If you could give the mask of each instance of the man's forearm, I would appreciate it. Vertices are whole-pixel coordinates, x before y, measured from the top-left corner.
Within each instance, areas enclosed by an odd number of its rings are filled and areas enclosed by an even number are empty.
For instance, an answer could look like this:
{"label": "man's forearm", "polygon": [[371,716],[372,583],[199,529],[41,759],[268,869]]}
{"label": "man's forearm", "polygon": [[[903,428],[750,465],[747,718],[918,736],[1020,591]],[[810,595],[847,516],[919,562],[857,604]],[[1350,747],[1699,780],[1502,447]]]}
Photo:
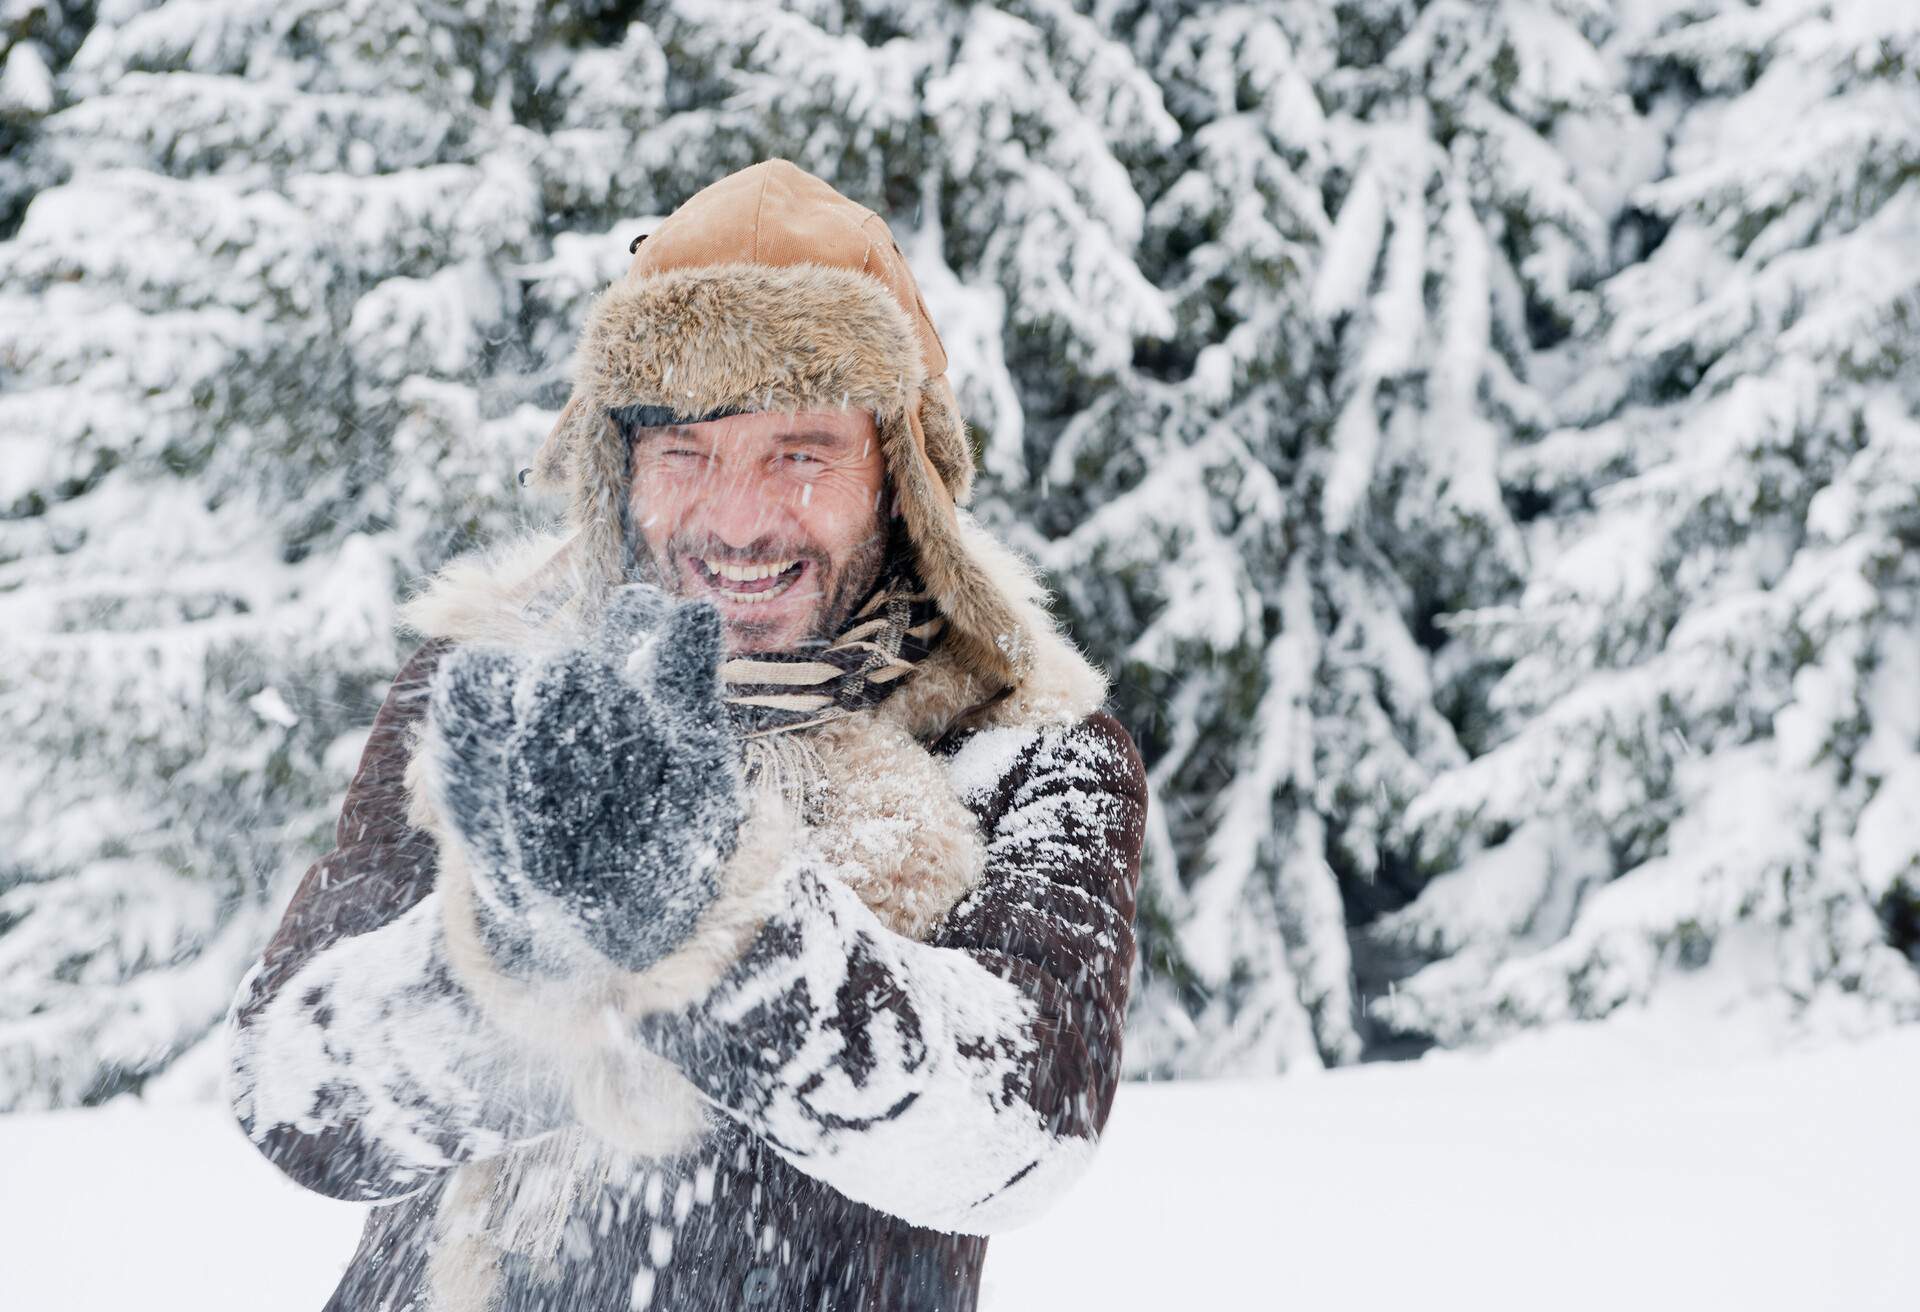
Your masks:
{"label": "man's forearm", "polygon": [[301,1184],[332,1197],[371,1202],[404,1196],[460,1162],[490,1157],[566,1122],[566,1091],[555,1074],[528,1060],[512,1039],[488,1023],[447,971],[439,895],[432,891],[397,918],[378,928],[328,944],[287,972],[265,961],[243,980],[229,1024],[230,1055],[229,1098],[245,1132],[276,1165]]}
{"label": "man's forearm", "polygon": [[[788,905],[770,920],[747,955],[700,1007],[646,1018],[635,1026],[636,1038],[673,1060],[703,1093],[808,1173],[855,1199],[932,1228],[983,1234],[1025,1220],[1075,1177],[1093,1151],[1090,1125],[1078,1134],[1052,1124],[1034,1104],[1031,1074],[1052,1031],[1032,997],[964,952],[915,941],[889,931],[849,888],[804,866],[790,873]],[[1066,1061],[1074,1045],[1060,1043],[1052,1051]]]}
{"label": "man's forearm", "polygon": [[[1117,1086],[1133,942],[1132,927],[1145,784],[1137,754],[1117,725],[1105,718],[1076,728],[1020,735],[1011,765],[969,792],[984,824],[984,864],[972,889],[924,942],[890,931],[827,863],[790,850],[776,878],[770,913],[744,953],[694,1006],[666,1007],[634,1021],[635,1039],[670,1058],[713,1103],[761,1136],[801,1169],[854,1198],[931,1228],[982,1233],[1022,1222],[1058,1194],[1089,1160]],[[1003,742],[982,744],[1006,762]]]}

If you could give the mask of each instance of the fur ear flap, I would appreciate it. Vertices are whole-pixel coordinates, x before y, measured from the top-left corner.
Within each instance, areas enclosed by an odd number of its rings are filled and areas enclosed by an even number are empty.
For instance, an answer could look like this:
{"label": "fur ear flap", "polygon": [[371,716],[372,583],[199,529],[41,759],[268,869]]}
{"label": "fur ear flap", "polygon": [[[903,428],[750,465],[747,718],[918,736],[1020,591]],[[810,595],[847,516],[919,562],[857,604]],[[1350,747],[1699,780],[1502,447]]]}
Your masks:
{"label": "fur ear flap", "polygon": [[916,457],[909,417],[895,413],[878,416],[882,442],[921,575],[949,622],[947,644],[968,670],[998,684],[1017,683],[1026,671],[1031,640],[1007,599],[979,563],[972,559],[959,530],[957,509],[945,489],[934,481],[932,464]]}
{"label": "fur ear flap", "polygon": [[626,575],[625,508],[630,476],[627,445],[610,414],[583,387],[577,386],[535,456],[528,476],[530,484],[541,491],[564,492],[570,497],[568,520],[578,532],[577,559],[592,577],[581,579],[591,593],[618,587]]}
{"label": "fur ear flap", "polygon": [[974,451],[953,390],[945,376],[941,375],[922,384],[918,400],[918,418],[927,458],[956,505],[965,506],[970,499],[975,469]]}
{"label": "fur ear flap", "polygon": [[527,475],[529,484],[540,491],[559,493],[568,491],[572,484],[570,474],[574,464],[574,455],[584,444],[580,427],[591,427],[582,423],[590,409],[579,388],[575,388],[553,426],[537,451]]}

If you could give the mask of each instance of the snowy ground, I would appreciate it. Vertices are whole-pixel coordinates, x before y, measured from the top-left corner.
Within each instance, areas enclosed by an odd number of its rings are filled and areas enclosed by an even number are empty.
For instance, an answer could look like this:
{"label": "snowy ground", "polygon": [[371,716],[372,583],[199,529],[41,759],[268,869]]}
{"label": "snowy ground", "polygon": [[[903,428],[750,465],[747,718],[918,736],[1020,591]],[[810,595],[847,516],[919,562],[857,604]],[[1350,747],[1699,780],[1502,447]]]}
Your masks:
{"label": "snowy ground", "polygon": [[[1127,1087],[1093,1174],[1043,1223],[996,1240],[988,1260],[984,1312],[1425,1308],[1526,1309],[1887,1309],[1913,1307],[1920,1282],[1920,1152],[1912,1109],[1920,1078],[1920,1031],[1764,1059],[1687,1050],[1617,1031],[1604,1040],[1553,1035],[1480,1057],[1458,1055],[1280,1080]],[[359,1209],[301,1193],[257,1158],[216,1107],[122,1103],[96,1111],[0,1118],[0,1305],[12,1312],[243,1312],[318,1309],[358,1231]]]}

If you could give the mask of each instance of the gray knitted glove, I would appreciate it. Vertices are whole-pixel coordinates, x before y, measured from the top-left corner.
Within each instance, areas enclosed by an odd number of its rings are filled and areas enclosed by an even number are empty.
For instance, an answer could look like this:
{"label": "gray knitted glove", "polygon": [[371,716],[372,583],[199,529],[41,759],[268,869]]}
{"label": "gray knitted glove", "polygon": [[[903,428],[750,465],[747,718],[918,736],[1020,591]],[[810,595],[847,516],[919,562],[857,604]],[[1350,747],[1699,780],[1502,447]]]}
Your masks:
{"label": "gray knitted glove", "polygon": [[544,899],[561,907],[588,942],[624,969],[643,970],[682,944],[717,894],[719,870],[734,849],[742,813],[734,743],[719,695],[720,619],[708,602],[675,603],[655,589],[635,584],[617,592],[599,636],[587,646],[541,660],[481,647],[458,649],[445,660],[432,686],[428,723],[441,804],[473,858],[475,880],[484,883],[501,944],[511,944]]}

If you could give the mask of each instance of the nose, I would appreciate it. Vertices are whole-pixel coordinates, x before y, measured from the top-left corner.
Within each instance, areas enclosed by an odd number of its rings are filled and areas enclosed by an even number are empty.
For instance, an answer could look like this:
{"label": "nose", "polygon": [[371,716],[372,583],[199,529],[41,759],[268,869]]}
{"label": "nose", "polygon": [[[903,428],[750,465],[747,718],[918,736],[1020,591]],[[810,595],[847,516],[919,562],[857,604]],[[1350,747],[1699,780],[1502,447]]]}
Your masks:
{"label": "nose", "polygon": [[701,526],[730,547],[745,548],[765,537],[781,512],[765,472],[754,468],[752,462],[738,462],[729,467],[717,463],[711,474],[707,493],[698,508]]}

